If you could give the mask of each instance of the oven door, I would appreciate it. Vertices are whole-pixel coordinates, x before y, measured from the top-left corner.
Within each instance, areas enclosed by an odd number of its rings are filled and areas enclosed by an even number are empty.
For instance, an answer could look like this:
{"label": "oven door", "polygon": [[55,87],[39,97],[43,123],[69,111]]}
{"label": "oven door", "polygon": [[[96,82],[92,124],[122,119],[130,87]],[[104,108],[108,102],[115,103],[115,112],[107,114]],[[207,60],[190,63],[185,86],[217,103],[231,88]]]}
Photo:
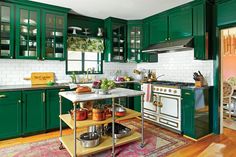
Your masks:
{"label": "oven door", "polygon": [[173,120],[177,120],[180,121],[180,117],[181,105],[180,106],[181,101],[181,97],[177,96],[162,94],[156,94],[156,99],[158,103],[157,111],[160,117],[162,117],[169,118]]}

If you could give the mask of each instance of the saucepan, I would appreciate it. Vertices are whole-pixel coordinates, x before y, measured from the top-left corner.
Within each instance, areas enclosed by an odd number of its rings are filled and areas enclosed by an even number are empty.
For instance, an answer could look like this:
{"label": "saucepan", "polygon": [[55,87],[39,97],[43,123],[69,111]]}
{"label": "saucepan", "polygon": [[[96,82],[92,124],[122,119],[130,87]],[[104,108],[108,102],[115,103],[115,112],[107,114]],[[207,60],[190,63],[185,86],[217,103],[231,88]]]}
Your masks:
{"label": "saucepan", "polygon": [[100,144],[100,137],[98,133],[94,132],[87,132],[82,134],[81,134],[79,139],[78,139],[80,142],[82,146],[83,147],[88,148],[95,147]]}

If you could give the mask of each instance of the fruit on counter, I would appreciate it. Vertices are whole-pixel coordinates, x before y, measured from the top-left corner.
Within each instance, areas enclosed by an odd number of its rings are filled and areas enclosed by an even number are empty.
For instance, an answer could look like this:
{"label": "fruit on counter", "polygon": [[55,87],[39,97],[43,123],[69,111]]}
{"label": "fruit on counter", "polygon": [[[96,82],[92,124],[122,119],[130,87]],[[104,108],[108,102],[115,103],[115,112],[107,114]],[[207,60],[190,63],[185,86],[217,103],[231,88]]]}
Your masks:
{"label": "fruit on counter", "polygon": [[132,81],[134,79],[132,77],[126,76],[124,77],[125,81]]}
{"label": "fruit on counter", "polygon": [[117,79],[114,81],[121,82],[125,81],[124,77],[119,76],[115,78]]}
{"label": "fruit on counter", "polygon": [[52,81],[48,81],[47,84],[49,86],[53,86],[55,84],[54,81],[50,80]]}
{"label": "fruit on counter", "polygon": [[106,79],[104,79],[103,81],[102,79],[101,88],[104,92],[105,91],[115,88],[116,85],[114,81]]}

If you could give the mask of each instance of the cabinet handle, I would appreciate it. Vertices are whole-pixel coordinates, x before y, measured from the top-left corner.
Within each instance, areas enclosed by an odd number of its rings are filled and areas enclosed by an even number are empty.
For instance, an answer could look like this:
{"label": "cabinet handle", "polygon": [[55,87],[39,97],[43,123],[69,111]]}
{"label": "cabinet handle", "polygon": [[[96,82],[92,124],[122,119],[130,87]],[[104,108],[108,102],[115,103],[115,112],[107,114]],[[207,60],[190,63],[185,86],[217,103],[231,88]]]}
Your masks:
{"label": "cabinet handle", "polygon": [[170,38],[167,39],[170,40]]}
{"label": "cabinet handle", "polygon": [[60,89],[60,93],[61,92],[65,91],[65,89]]}
{"label": "cabinet handle", "polygon": [[22,101],[20,100],[18,100],[18,102],[20,105]]}
{"label": "cabinet handle", "polygon": [[42,93],[42,100],[44,104],[45,102],[45,93]]}
{"label": "cabinet handle", "polygon": [[165,40],[167,41],[169,39],[166,38]]}
{"label": "cabinet handle", "polygon": [[185,95],[192,95],[190,93],[186,92]]}
{"label": "cabinet handle", "polygon": [[4,95],[0,95],[0,98],[6,98],[8,96]]}

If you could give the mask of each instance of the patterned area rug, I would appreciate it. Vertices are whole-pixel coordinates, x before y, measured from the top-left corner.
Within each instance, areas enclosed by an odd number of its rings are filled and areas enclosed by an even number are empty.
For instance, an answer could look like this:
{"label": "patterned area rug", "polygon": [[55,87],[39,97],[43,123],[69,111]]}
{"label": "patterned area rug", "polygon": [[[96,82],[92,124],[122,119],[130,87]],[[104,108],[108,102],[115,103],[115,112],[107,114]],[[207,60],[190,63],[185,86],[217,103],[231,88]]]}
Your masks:
{"label": "patterned area rug", "polygon": [[[139,141],[124,145],[116,148],[116,156],[119,157],[125,157],[123,156],[130,157],[155,157],[166,156],[171,153],[175,151],[192,143],[190,140],[185,138],[180,135],[171,132],[156,126],[145,121],[145,147],[140,149],[140,143]],[[11,147],[5,148],[0,149],[0,156],[3,157],[70,157],[69,153],[65,150],[59,150],[58,148],[60,143],[57,137],[53,139],[51,139],[38,142],[24,144],[20,145],[16,145]],[[140,120],[135,119],[127,121],[124,121],[121,123],[137,131],[141,131],[141,127]],[[108,150],[94,155],[94,157],[110,157],[111,151],[112,150]]]}

